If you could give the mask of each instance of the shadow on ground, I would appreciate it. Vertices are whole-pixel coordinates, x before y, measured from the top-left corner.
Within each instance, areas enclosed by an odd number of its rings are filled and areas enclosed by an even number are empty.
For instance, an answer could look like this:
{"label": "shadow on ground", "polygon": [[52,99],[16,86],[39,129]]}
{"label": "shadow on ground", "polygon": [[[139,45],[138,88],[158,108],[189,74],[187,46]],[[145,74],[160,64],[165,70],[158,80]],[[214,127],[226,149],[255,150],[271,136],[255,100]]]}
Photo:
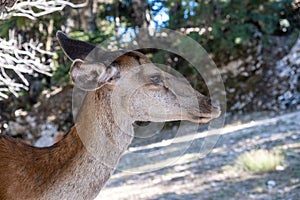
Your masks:
{"label": "shadow on ground", "polygon": [[[151,200],[166,199],[245,199],[259,199],[263,200],[274,199],[300,199],[300,111],[276,116],[271,118],[265,117],[257,118],[258,113],[255,113],[255,120],[250,119],[246,122],[233,122],[227,125],[220,131],[221,137],[216,146],[210,154],[204,158],[199,157],[199,152],[203,143],[203,132],[191,137],[181,137],[182,141],[178,140],[178,144],[171,148],[161,145],[162,140],[155,143],[139,146],[135,144],[132,150],[136,153],[126,157],[120,161],[118,169],[123,170],[116,171],[109,182],[99,195],[97,199],[147,199]],[[252,149],[281,149],[285,156],[284,169],[268,173],[254,174],[240,170],[236,167],[235,162],[238,155]],[[184,143],[189,142],[189,148],[185,150],[183,155],[178,156],[176,151],[186,144]],[[159,168],[163,162],[175,158],[176,162],[171,163],[163,168]],[[139,159],[141,156],[138,151],[143,151],[143,159]],[[157,148],[164,149],[156,154]],[[186,138],[193,138],[193,141],[187,141]],[[148,170],[156,166],[157,170]],[[139,171],[143,173],[131,173]]]}

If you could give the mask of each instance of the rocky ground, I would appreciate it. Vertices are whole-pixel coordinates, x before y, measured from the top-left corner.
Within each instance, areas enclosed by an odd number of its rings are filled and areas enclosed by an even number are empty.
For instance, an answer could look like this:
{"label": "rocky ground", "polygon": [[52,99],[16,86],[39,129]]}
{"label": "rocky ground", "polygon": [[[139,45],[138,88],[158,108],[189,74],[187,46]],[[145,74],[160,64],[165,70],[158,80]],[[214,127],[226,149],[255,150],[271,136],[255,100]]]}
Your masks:
{"label": "rocky ground", "polygon": [[[150,200],[167,199],[207,199],[220,200],[227,199],[292,200],[300,200],[300,111],[290,112],[291,113],[278,114],[266,112],[262,112],[250,114],[244,117],[240,116],[236,116],[223,128],[218,131],[220,137],[216,146],[207,156],[201,158],[202,146],[205,134],[209,134],[212,132],[205,130],[190,137],[186,135],[177,138],[176,142],[172,141],[174,143],[180,143],[168,149],[172,137],[167,134],[168,139],[160,138],[162,139],[150,144],[142,144],[134,143],[121,160],[117,170],[100,194],[97,199],[146,199]],[[284,153],[285,160],[274,172],[256,174],[244,171],[237,167],[236,162],[237,156],[252,149],[277,149]],[[189,148],[184,150],[184,154],[180,155],[176,152],[187,146],[184,144],[188,144]],[[186,138],[190,138],[193,142],[190,141]]]}

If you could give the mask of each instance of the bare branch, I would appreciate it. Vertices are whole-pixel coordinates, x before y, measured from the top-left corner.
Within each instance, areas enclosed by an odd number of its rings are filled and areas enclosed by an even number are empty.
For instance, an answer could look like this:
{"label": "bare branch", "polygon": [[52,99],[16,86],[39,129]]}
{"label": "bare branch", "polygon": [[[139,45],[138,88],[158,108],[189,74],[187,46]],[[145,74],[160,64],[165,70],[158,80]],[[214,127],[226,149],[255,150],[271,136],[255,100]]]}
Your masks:
{"label": "bare branch", "polygon": [[[29,85],[29,83],[25,75],[32,75],[37,72],[50,76],[52,75],[49,72],[53,64],[52,59],[53,53],[40,49],[43,44],[37,41],[30,40],[29,42],[22,43],[18,40],[17,40],[13,30],[11,30],[9,36],[9,40],[6,40],[0,37],[0,100],[8,97],[7,94],[11,93],[17,96],[19,91],[24,89],[27,90]],[[41,60],[46,57],[50,57],[45,63]]]}
{"label": "bare branch", "polygon": [[[8,93],[11,93],[17,96],[19,91],[24,89],[28,90],[29,82],[26,75],[33,75],[36,73],[41,73],[50,76],[49,72],[53,64],[52,59],[52,53],[43,49],[43,43],[31,40],[28,42],[21,42],[21,35],[15,36],[14,31],[10,29],[9,40],[6,40],[0,37],[0,100],[8,97]],[[63,10],[67,6],[74,8],[80,8],[87,5],[87,0],[83,3],[75,4],[66,0],[0,0],[0,20],[4,20],[14,16],[25,17],[35,21],[37,18],[54,12]]]}
{"label": "bare branch", "polygon": [[[1,13],[0,18],[0,19],[4,20],[14,16],[23,17],[30,18],[28,19],[34,20],[39,17],[49,14],[54,12],[63,10],[66,6],[69,6],[73,8],[81,8],[86,6],[87,5],[87,1],[84,3],[78,4],[74,4],[68,1],[62,0],[49,0],[51,1],[43,0],[35,0],[37,1],[29,0],[25,0],[27,1],[22,1],[15,4],[12,8],[8,8],[7,11],[9,12]],[[3,4],[0,3],[0,13],[1,11],[1,6],[6,6],[6,5],[2,3]],[[2,1],[10,1],[8,0],[0,0],[0,2]]]}

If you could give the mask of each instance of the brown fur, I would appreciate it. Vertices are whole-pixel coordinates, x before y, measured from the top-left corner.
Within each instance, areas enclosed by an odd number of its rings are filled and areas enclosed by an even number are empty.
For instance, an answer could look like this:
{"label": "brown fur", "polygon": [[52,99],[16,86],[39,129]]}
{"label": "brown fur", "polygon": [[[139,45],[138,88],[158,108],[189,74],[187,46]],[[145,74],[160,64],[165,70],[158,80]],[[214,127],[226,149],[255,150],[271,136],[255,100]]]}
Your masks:
{"label": "brown fur", "polygon": [[[68,134],[59,142],[51,147],[43,148],[36,148],[24,143],[23,141],[4,136],[0,136],[0,200],[9,199],[17,199],[21,197],[25,199],[32,199],[41,195],[50,185],[55,184],[56,179],[64,177],[66,170],[71,167],[75,159],[78,159],[78,157],[83,150],[83,146],[77,134],[75,127],[72,127]],[[35,191],[33,193],[28,191]]]}

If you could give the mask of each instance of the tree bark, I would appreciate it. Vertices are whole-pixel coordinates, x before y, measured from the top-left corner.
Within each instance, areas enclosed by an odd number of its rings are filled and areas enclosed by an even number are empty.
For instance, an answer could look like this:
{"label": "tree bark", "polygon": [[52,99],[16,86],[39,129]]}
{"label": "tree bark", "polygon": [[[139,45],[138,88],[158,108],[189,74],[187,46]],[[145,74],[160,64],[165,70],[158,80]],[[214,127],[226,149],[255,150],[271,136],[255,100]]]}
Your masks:
{"label": "tree bark", "polygon": [[96,20],[97,2],[97,0],[88,0],[88,5],[80,10],[79,15],[80,23],[80,27],[78,27],[84,31],[89,31],[93,33],[96,33],[97,29]]}

